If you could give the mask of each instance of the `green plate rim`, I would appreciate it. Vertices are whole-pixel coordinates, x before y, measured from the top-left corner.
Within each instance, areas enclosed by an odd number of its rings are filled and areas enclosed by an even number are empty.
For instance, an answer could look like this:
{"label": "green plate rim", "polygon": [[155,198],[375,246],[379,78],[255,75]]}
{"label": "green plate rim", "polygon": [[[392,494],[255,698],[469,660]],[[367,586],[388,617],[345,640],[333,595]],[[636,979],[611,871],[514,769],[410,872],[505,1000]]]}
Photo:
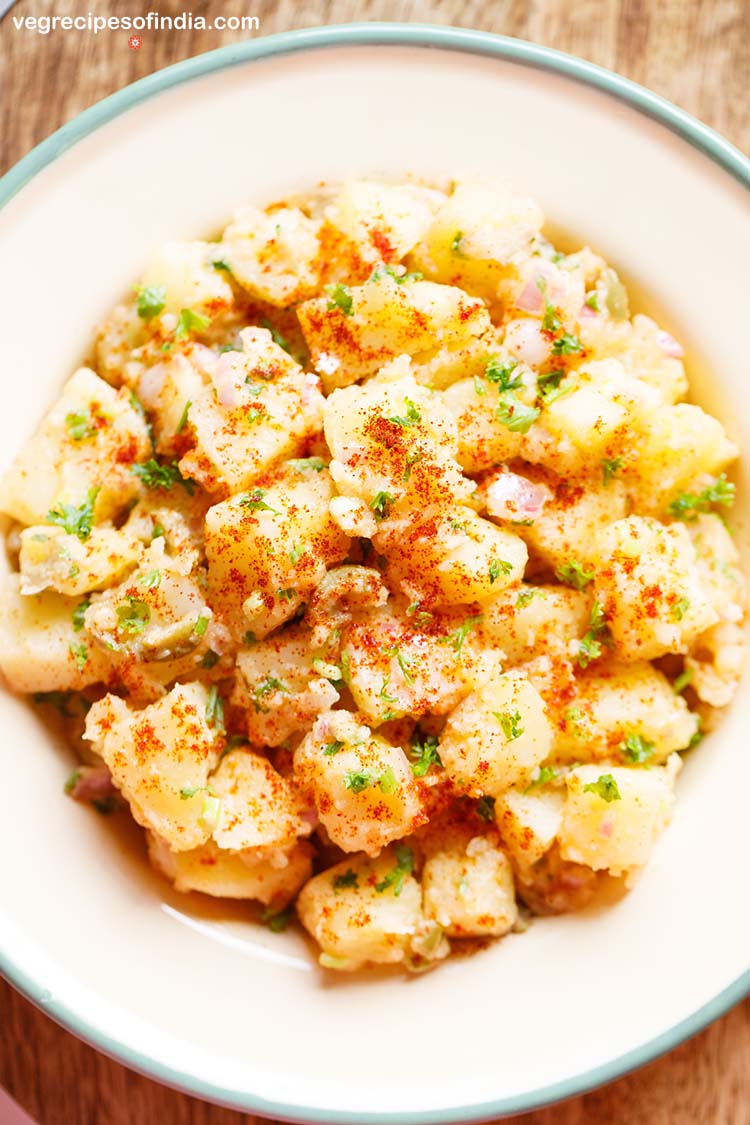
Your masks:
{"label": "green plate rim", "polygon": [[[246,62],[310,49],[376,45],[428,47],[473,53],[550,71],[591,86],[624,102],[675,132],[744,186],[750,186],[750,160],[725,138],[664,98],[615,73],[577,57],[530,42],[480,31],[447,26],[372,22],[310,28],[253,39],[214,50],[173,65],[137,81],[90,107],[35,147],[0,179],[0,208],[4,207],[26,184],[73,145],[124,112],[155,95],[189,80]],[[750,993],[750,972],[745,973],[700,1009],[650,1041],[606,1063],[562,1081],[517,1095],[474,1104],[427,1111],[372,1113],[290,1105],[201,1081],[191,1074],[160,1063],[97,1029],[73,1008],[50,1001],[48,988],[28,975],[0,949],[0,971],[12,985],[56,1022],[105,1054],[148,1077],[188,1093],[239,1110],[278,1119],[324,1125],[440,1125],[479,1121],[532,1110],[582,1093],[613,1080],[657,1058],[706,1027]]]}

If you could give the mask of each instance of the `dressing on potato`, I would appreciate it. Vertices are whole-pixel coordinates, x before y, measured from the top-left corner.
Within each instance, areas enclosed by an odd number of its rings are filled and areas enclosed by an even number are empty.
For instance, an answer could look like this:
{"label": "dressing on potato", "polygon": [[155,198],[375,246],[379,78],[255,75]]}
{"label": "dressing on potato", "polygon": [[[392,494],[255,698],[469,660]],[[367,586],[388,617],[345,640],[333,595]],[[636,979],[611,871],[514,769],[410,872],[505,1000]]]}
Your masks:
{"label": "dressing on potato", "polygon": [[125,806],[146,832],[150,862],[177,890],[258,902],[273,931],[296,913],[330,970],[351,971],[381,963],[421,971],[438,964],[469,939],[498,938],[525,927],[521,915],[558,913],[584,907],[608,882],[631,886],[670,818],[682,753],[697,743],[733,696],[744,660],[746,591],[727,517],[735,492],[726,472],[738,453],[718,420],[690,401],[682,348],[673,336],[640,311],[631,316],[626,288],[611,267],[589,247],[565,254],[545,238],[539,205],[494,182],[465,179],[448,186],[354,180],[303,199],[241,208],[217,241],[169,242],[156,254],[133,291],[99,328],[88,364],[73,375],[0,482],[11,570],[1,590],[0,664],[6,683],[51,714],[83,762],[65,789],[103,812]]}

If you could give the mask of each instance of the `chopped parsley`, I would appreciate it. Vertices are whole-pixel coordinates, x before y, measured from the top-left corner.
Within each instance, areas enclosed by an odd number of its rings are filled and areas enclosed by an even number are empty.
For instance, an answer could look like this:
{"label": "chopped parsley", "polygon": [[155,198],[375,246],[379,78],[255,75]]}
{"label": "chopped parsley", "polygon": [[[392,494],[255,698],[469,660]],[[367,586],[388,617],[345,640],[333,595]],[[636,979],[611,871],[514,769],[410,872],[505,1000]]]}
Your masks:
{"label": "chopped parsley", "polygon": [[485,378],[490,382],[497,385],[498,393],[519,389],[522,385],[522,381],[520,375],[513,374],[519,365],[519,361],[514,359],[506,363],[501,363],[497,356],[492,356],[485,367]]}
{"label": "chopped parsley", "polygon": [[693,679],[694,674],[692,668],[687,668],[673,681],[673,691],[677,694],[681,694],[689,686]]}
{"label": "chopped parsley", "polygon": [[47,522],[61,527],[69,534],[76,535],[83,543],[90,537],[93,525],[94,506],[100,488],[93,488],[88,492],[87,499],[79,506],[60,503],[48,511],[46,518]]}
{"label": "chopped parsley", "polygon": [[209,318],[188,308],[183,308],[180,312],[175,332],[175,339],[180,339],[192,332],[200,332],[205,330],[209,326],[210,322]]}
{"label": "chopped parsley", "polygon": [[209,615],[201,613],[196,621],[192,631],[195,636],[202,637],[206,633],[209,621]]}
{"label": "chopped parsley", "polygon": [[244,507],[252,511],[260,511],[265,510],[279,516],[283,514],[280,510],[274,508],[263,500],[268,490],[261,488],[256,488],[244,496],[239,502],[240,506]]}
{"label": "chopped parsley", "polygon": [[584,565],[575,560],[571,560],[563,564],[556,569],[555,575],[559,581],[578,590],[583,590],[594,577],[594,571],[589,569]]}
{"label": "chopped parsley", "polygon": [[528,606],[536,596],[545,597],[543,591],[532,587],[521,590],[518,594],[516,600],[516,607],[520,608]]}
{"label": "chopped parsley", "polygon": [[[543,331],[551,333],[558,333],[563,327],[562,322],[555,308],[547,298],[545,301],[545,311],[542,321],[542,327]],[[540,285],[540,291],[545,292]],[[544,287],[546,289],[546,282]]]}
{"label": "chopped parsley", "polygon": [[589,629],[579,643],[578,660],[579,666],[585,669],[591,661],[601,656],[602,650],[602,643],[610,644],[611,642],[601,602],[596,598],[591,608],[589,620]]}
{"label": "chopped parsley", "polygon": [[130,595],[125,602],[116,607],[116,612],[118,620],[118,630],[122,633],[135,636],[143,633],[150,620],[151,612],[148,604]]}
{"label": "chopped parsley", "polygon": [[69,650],[74,659],[77,668],[80,672],[84,668],[88,660],[88,650],[85,644],[77,644],[70,643]]}
{"label": "chopped parsley", "polygon": [[528,406],[510,394],[506,394],[501,400],[495,411],[496,418],[511,432],[527,433],[539,416],[541,412],[539,408]]}
{"label": "chopped parsley", "polygon": [[293,911],[292,906],[289,906],[279,911],[274,911],[269,908],[262,912],[260,919],[273,933],[281,933],[287,928],[292,917]]}
{"label": "chopped parsley", "polygon": [[277,597],[282,601],[292,601],[297,595],[297,590],[294,588],[277,588],[276,593]]}
{"label": "chopped parsley", "polygon": [[65,421],[71,440],[79,442],[91,437],[95,436],[96,432],[91,413],[89,409],[83,409],[66,414]]}
{"label": "chopped parsley", "polygon": [[161,286],[147,286],[136,289],[136,307],[139,317],[145,320],[150,320],[162,312],[166,304],[166,289]]}
{"label": "chopped parsley", "polygon": [[409,428],[421,423],[421,415],[415,403],[406,396],[404,403],[406,410],[405,414],[400,416],[389,416],[387,420],[404,428]]}
{"label": "chopped parsley", "polygon": [[212,261],[213,268],[219,271],[232,272],[230,265],[223,259],[217,259]]}
{"label": "chopped parsley", "polygon": [[415,777],[424,777],[433,766],[442,770],[443,764],[438,751],[439,741],[436,735],[429,734],[422,736],[416,733],[412,737],[409,749],[410,765],[412,773]]}
{"label": "chopped parsley", "polygon": [[495,798],[487,795],[485,795],[477,801],[476,807],[476,811],[480,818],[487,822],[493,822],[495,814]]}
{"label": "chopped parsley", "polygon": [[[411,686],[414,682],[414,677],[411,670],[414,666],[419,664],[419,658],[415,656],[409,656],[402,653],[399,644],[393,644],[395,645],[383,647],[381,650],[384,655],[395,656],[405,682]],[[391,703],[395,700],[389,700]]]}
{"label": "chopped parsley", "polygon": [[195,483],[192,479],[183,477],[180,471],[176,460],[166,463],[162,463],[152,458],[145,462],[131,464],[130,469],[131,473],[139,478],[146,487],[152,489],[170,491],[174,484],[180,484],[191,496],[194,492]]}
{"label": "chopped parsley", "polygon": [[351,770],[346,772],[343,781],[344,787],[357,795],[373,785],[377,782],[378,776],[374,771],[367,769]]}
{"label": "chopped parsley", "polygon": [[[200,662],[200,667],[206,670],[210,670],[212,668],[220,661],[220,655],[210,648],[202,658]],[[207,620],[204,618],[199,618],[199,620]]]}
{"label": "chopped parsley", "polygon": [[74,631],[79,632],[83,629],[85,622],[85,614],[91,603],[90,597],[87,597],[76,606],[72,612],[72,620]]}
{"label": "chopped parsley", "polygon": [[504,712],[491,712],[499,723],[505,737],[509,741],[515,740],[523,734],[525,729],[522,723],[522,716],[518,710]]}
{"label": "chopped parsley", "polygon": [[489,570],[490,584],[494,584],[500,576],[507,576],[512,573],[513,567],[511,563],[505,560],[497,559],[491,559],[489,566]]}
{"label": "chopped parsley", "polygon": [[350,888],[354,889],[358,888],[358,877],[356,872],[351,868],[342,874],[337,876],[333,880],[333,885],[335,892]]}
{"label": "chopped parsley", "polygon": [[381,893],[391,889],[397,898],[402,892],[405,880],[413,871],[414,863],[414,854],[412,849],[402,844],[396,844],[394,849],[396,858],[396,866],[379,882],[375,884],[376,892]]}
{"label": "chopped parsley", "polygon": [[332,757],[338,754],[344,747],[345,743],[339,740],[333,740],[325,745],[322,752],[324,756]]}
{"label": "chopped parsley", "polygon": [[595,290],[587,294],[584,304],[587,307],[599,313],[600,310],[598,294]]}
{"label": "chopped parsley", "polygon": [[315,456],[301,459],[293,459],[288,461],[288,465],[298,472],[301,473],[308,470],[319,472],[326,468],[326,463],[323,458]]}
{"label": "chopped parsley", "polygon": [[619,748],[623,755],[631,762],[635,764],[642,764],[646,762],[654,755],[656,748],[655,743],[639,734],[631,731],[620,744]]}
{"label": "chopped parsley", "polygon": [[201,792],[208,792],[208,786],[200,786],[198,787],[184,787],[180,789],[179,794],[181,800],[188,800],[195,796]]}
{"label": "chopped parsley", "polygon": [[603,483],[605,487],[622,468],[624,463],[622,458],[617,457],[611,459],[605,458],[600,461],[602,472]]}
{"label": "chopped parsley", "polygon": [[527,794],[535,789],[543,786],[558,778],[558,771],[555,767],[541,766],[537,777],[532,780],[523,792]]}
{"label": "chopped parsley", "polygon": [[370,502],[369,506],[379,520],[386,517],[390,508],[395,501],[395,497],[388,491],[378,491]]}
{"label": "chopped parsley", "polygon": [[262,327],[269,331],[275,344],[284,350],[289,353],[291,349],[289,344],[285,337],[281,334],[267,318],[263,318],[260,323]]}
{"label": "chopped parsley", "polygon": [[457,230],[451,242],[451,251],[456,255],[463,256],[463,252],[461,246],[464,237],[463,232]]}
{"label": "chopped parsley", "polygon": [[338,309],[347,317],[353,315],[353,300],[351,292],[348,286],[344,284],[339,283],[326,286],[325,290],[328,294],[329,298],[327,304],[327,310]]}
{"label": "chopped parsley", "polygon": [[690,607],[690,602],[687,597],[683,597],[671,606],[671,616],[676,621],[681,621]]}
{"label": "chopped parsley", "polygon": [[602,643],[594,636],[589,631],[580,641],[577,656],[579,666],[584,670],[591,661],[600,657],[602,653]]}
{"label": "chopped parsley", "polygon": [[246,419],[249,424],[253,425],[261,421],[265,415],[265,407],[261,404],[250,406],[246,412]]}
{"label": "chopped parsley", "polygon": [[423,459],[424,453],[420,451],[416,451],[407,455],[404,470],[402,474],[402,483],[407,483],[410,478],[412,469],[414,465]]}
{"label": "chopped parsley", "polygon": [[161,573],[157,568],[142,575],[136,580],[138,585],[142,585],[147,589],[157,588],[161,582]]}
{"label": "chopped parsley", "polygon": [[254,691],[254,705],[256,712],[263,713],[267,713],[269,709],[261,702],[269,695],[278,692],[288,693],[289,689],[279,680],[275,677],[269,676],[256,687]]}
{"label": "chopped parsley", "polygon": [[293,565],[297,565],[302,557],[306,555],[308,549],[304,546],[301,546],[296,543],[294,543],[287,553],[287,555]]}
{"label": "chopped parsley", "polygon": [[69,775],[64,784],[64,790],[65,794],[70,795],[76,786],[81,777],[81,769],[76,769]]}
{"label": "chopped parsley", "polygon": [[451,645],[456,653],[460,655],[464,643],[469,633],[482,619],[482,615],[480,614],[466,618],[462,624],[448,636],[439,639],[439,643]]}
{"label": "chopped parsley", "polygon": [[552,354],[556,356],[573,355],[582,353],[584,349],[580,339],[575,333],[564,332],[560,337],[555,340],[552,346]]}
{"label": "chopped parsley", "polygon": [[385,795],[389,795],[395,792],[398,786],[398,783],[392,767],[388,766],[383,771],[380,776],[378,783],[381,792]]}
{"label": "chopped parsley", "polygon": [[713,485],[709,486],[697,494],[685,492],[681,493],[669,503],[668,509],[670,514],[676,518],[686,520],[695,519],[698,513],[709,511],[713,505],[729,507],[733,504],[735,497],[735,485],[727,480],[726,476],[723,472]]}
{"label": "chopped parsley", "polygon": [[596,781],[587,784],[583,786],[583,792],[595,794],[607,803],[622,799],[621,795],[616,781],[610,772],[599,776]]}

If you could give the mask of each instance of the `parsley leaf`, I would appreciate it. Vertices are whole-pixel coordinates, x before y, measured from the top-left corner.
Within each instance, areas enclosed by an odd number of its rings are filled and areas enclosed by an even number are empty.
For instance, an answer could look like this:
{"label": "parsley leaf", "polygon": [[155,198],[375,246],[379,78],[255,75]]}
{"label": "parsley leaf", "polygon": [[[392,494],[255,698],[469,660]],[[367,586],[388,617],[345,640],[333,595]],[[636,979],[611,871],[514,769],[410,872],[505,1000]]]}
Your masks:
{"label": "parsley leaf", "polygon": [[623,754],[627,759],[635,764],[642,764],[650,759],[655,752],[656,746],[654,742],[634,732],[630,732],[620,744],[619,748]]}
{"label": "parsley leaf", "polygon": [[223,734],[225,732],[224,711],[224,706],[223,701],[219,694],[216,685],[212,685],[210,689],[206,706],[206,721],[209,727],[213,728],[219,733]]}
{"label": "parsley leaf", "polygon": [[410,765],[412,773],[415,777],[422,777],[426,775],[432,766],[442,769],[443,764],[438,751],[439,741],[436,735],[429,734],[422,737],[415,733],[412,737],[409,749]]}
{"label": "parsley leaf", "polygon": [[332,757],[339,753],[344,747],[344,742],[339,740],[334,740],[325,745],[322,752],[324,756]]}
{"label": "parsley leaf", "polygon": [[456,653],[460,655],[465,640],[472,628],[482,620],[482,613],[474,616],[466,618],[462,624],[447,637],[440,638],[438,643],[451,645]]}
{"label": "parsley leaf", "polygon": [[261,326],[270,332],[274,343],[290,354],[291,349],[289,344],[285,337],[281,334],[267,318],[265,318],[260,321]]}
{"label": "parsley leaf", "polygon": [[489,570],[490,584],[493,584],[501,575],[506,576],[512,573],[513,567],[511,563],[505,560],[497,559],[491,559],[489,566]]}
{"label": "parsley leaf", "polygon": [[616,780],[610,773],[600,775],[596,781],[583,786],[583,792],[595,794],[607,803],[622,799]]}
{"label": "parsley leaf", "polygon": [[65,421],[71,440],[79,442],[91,437],[95,436],[96,432],[91,413],[89,409],[82,409],[66,415]]}
{"label": "parsley leaf", "polygon": [[192,332],[200,332],[205,330],[209,326],[210,322],[209,318],[188,308],[183,308],[180,312],[175,332],[175,339],[180,339]]}
{"label": "parsley leaf", "polygon": [[617,457],[611,459],[605,458],[600,461],[602,472],[603,482],[605,486],[610,482],[617,472],[622,469],[624,463],[622,458]]}
{"label": "parsley leaf", "polygon": [[389,491],[379,491],[370,502],[369,506],[379,520],[386,517],[391,506],[395,502],[395,498]]}
{"label": "parsley leaf", "polygon": [[174,484],[180,484],[190,496],[194,493],[195,483],[192,479],[183,477],[180,471],[176,460],[166,463],[161,463],[152,458],[145,462],[131,464],[130,469],[131,473],[139,478],[147,488],[169,491]]}
{"label": "parsley leaf", "polygon": [[136,307],[139,317],[145,320],[149,320],[158,315],[164,308],[166,304],[166,289],[161,286],[148,286],[136,289]]}
{"label": "parsley leaf", "polygon": [[582,590],[594,577],[594,571],[588,569],[582,564],[575,560],[571,560],[563,564],[556,569],[555,575],[560,582],[573,587],[578,590]]}
{"label": "parsley leaf", "polygon": [[244,496],[239,502],[241,506],[253,511],[265,510],[280,516],[283,514],[280,510],[274,508],[266,503],[264,498],[268,490],[261,488],[256,488]]}
{"label": "parsley leaf", "polygon": [[733,504],[735,497],[735,485],[727,480],[726,474],[722,473],[713,485],[709,486],[697,494],[685,492],[679,494],[668,506],[669,513],[676,518],[686,520],[695,519],[698,512],[708,512],[713,504],[729,508]]}
{"label": "parsley leaf", "polygon": [[72,612],[72,620],[74,631],[79,632],[83,629],[85,622],[84,620],[86,611],[89,607],[91,603],[90,597],[87,597],[76,606]]}
{"label": "parsley leaf", "polygon": [[511,432],[527,433],[539,416],[541,412],[539,408],[528,406],[510,394],[506,394],[501,400],[495,411],[496,418]]}
{"label": "parsley leaf", "polygon": [[358,888],[358,877],[356,872],[351,867],[345,872],[333,878],[333,885],[335,892],[349,888]]}
{"label": "parsley leaf", "polygon": [[519,389],[522,385],[521,376],[513,374],[519,365],[519,361],[515,359],[503,364],[499,360],[497,356],[492,356],[485,367],[485,378],[490,382],[497,385],[498,393]]}
{"label": "parsley leaf", "polygon": [[189,400],[186,403],[183,411],[175,431],[175,435],[180,434],[188,422],[188,416],[189,410],[193,403]]}
{"label": "parsley leaf", "polygon": [[71,643],[69,646],[69,650],[74,659],[77,668],[80,672],[85,666],[88,659],[88,650],[85,644],[78,644],[78,645]]}
{"label": "parsley leaf", "polygon": [[459,256],[463,256],[463,252],[461,248],[461,244],[464,236],[462,231],[457,231],[454,236],[451,243],[451,252]]}
{"label": "parsley leaf", "polygon": [[353,299],[349,287],[344,284],[338,283],[334,285],[326,285],[325,290],[329,296],[327,307],[330,310],[337,308],[347,317],[353,315]]}
{"label": "parsley leaf", "polygon": [[506,712],[491,712],[499,723],[505,737],[509,741],[515,740],[523,734],[525,729],[522,723],[522,716],[518,710]]}
{"label": "parsley leaf", "polygon": [[291,905],[279,911],[273,911],[269,908],[262,912],[260,919],[274,933],[279,933],[284,931],[287,927],[293,915],[293,908]]}
{"label": "parsley leaf", "polygon": [[320,457],[311,457],[307,458],[290,460],[286,463],[296,471],[300,473],[309,470],[319,472],[326,468],[326,462]]}
{"label": "parsley leaf", "polygon": [[495,798],[490,796],[485,795],[477,801],[476,807],[476,811],[480,818],[487,822],[493,822],[495,814]]}
{"label": "parsley leaf", "polygon": [[151,612],[148,604],[130,595],[125,602],[116,607],[118,622],[117,628],[120,632],[130,635],[138,635],[143,633],[150,620]]}
{"label": "parsley leaf", "polygon": [[561,336],[555,340],[552,346],[552,354],[558,356],[580,354],[584,350],[583,345],[579,337],[573,333],[566,332]]}
{"label": "parsley leaf", "polygon": [[256,712],[263,713],[268,713],[269,708],[263,705],[262,700],[270,694],[277,692],[288,693],[289,689],[279,680],[275,677],[269,676],[256,687],[254,691],[254,705]]}
{"label": "parsley leaf", "polygon": [[346,772],[343,781],[344,787],[357,795],[376,783],[377,779],[377,774],[373,771],[369,769],[363,769],[359,770],[350,770]]}
{"label": "parsley leaf", "polygon": [[409,428],[421,422],[421,414],[413,401],[406,396],[404,403],[407,409],[405,415],[399,416],[389,416],[387,420],[404,428]]}
{"label": "parsley leaf", "polygon": [[375,892],[382,893],[389,889],[393,890],[394,895],[398,897],[402,892],[405,880],[413,871],[414,863],[414,854],[412,849],[402,844],[396,844],[394,849],[396,858],[396,866],[379,882],[375,884]]}
{"label": "parsley leaf", "polygon": [[60,503],[50,510],[46,516],[46,522],[62,527],[69,534],[74,534],[82,541],[88,540],[92,531],[94,507],[100,488],[93,488],[88,493],[87,498],[80,507]]}
{"label": "parsley leaf", "polygon": [[670,610],[672,618],[676,621],[681,621],[690,607],[690,600],[686,597],[682,597],[672,605]]}
{"label": "parsley leaf", "polygon": [[524,793],[526,794],[534,790],[547,784],[558,777],[558,771],[555,767],[541,766],[538,774],[536,778],[532,779],[528,786],[525,788]]}

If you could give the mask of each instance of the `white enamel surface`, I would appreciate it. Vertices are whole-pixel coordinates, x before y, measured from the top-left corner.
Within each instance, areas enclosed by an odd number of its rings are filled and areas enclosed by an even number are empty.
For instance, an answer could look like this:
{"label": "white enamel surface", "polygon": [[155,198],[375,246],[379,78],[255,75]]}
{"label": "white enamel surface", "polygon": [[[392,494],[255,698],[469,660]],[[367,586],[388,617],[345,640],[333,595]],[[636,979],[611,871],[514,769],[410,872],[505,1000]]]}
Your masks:
{"label": "white enamel surface", "polygon": [[[10,964],[49,990],[48,1010],[73,1009],[99,1036],[226,1091],[224,1101],[247,1093],[305,1110],[407,1113],[511,1097],[591,1070],[653,1039],[707,1003],[745,971],[750,940],[750,899],[747,881],[750,705],[745,695],[683,771],[675,819],[634,893],[607,912],[536,922],[528,932],[414,980],[392,977],[332,980],[318,973],[301,938],[259,931],[243,920],[243,910],[176,896],[147,871],[139,837],[119,842],[108,822],[61,796],[70,762],[25,705],[2,694],[3,849],[0,948]],[[746,191],[685,142],[618,102],[568,80],[507,63],[442,51],[384,47],[319,50],[239,67],[179,86],[113,120],[52,164],[0,213],[1,308],[4,319],[0,459],[3,469],[87,346],[93,325],[136,278],[155,246],[167,238],[197,238],[218,227],[235,207],[355,173],[496,174],[538,199],[555,226],[600,251],[643,291],[666,327],[685,344],[696,396],[721,414],[732,435],[748,448],[746,283],[750,244]]]}

